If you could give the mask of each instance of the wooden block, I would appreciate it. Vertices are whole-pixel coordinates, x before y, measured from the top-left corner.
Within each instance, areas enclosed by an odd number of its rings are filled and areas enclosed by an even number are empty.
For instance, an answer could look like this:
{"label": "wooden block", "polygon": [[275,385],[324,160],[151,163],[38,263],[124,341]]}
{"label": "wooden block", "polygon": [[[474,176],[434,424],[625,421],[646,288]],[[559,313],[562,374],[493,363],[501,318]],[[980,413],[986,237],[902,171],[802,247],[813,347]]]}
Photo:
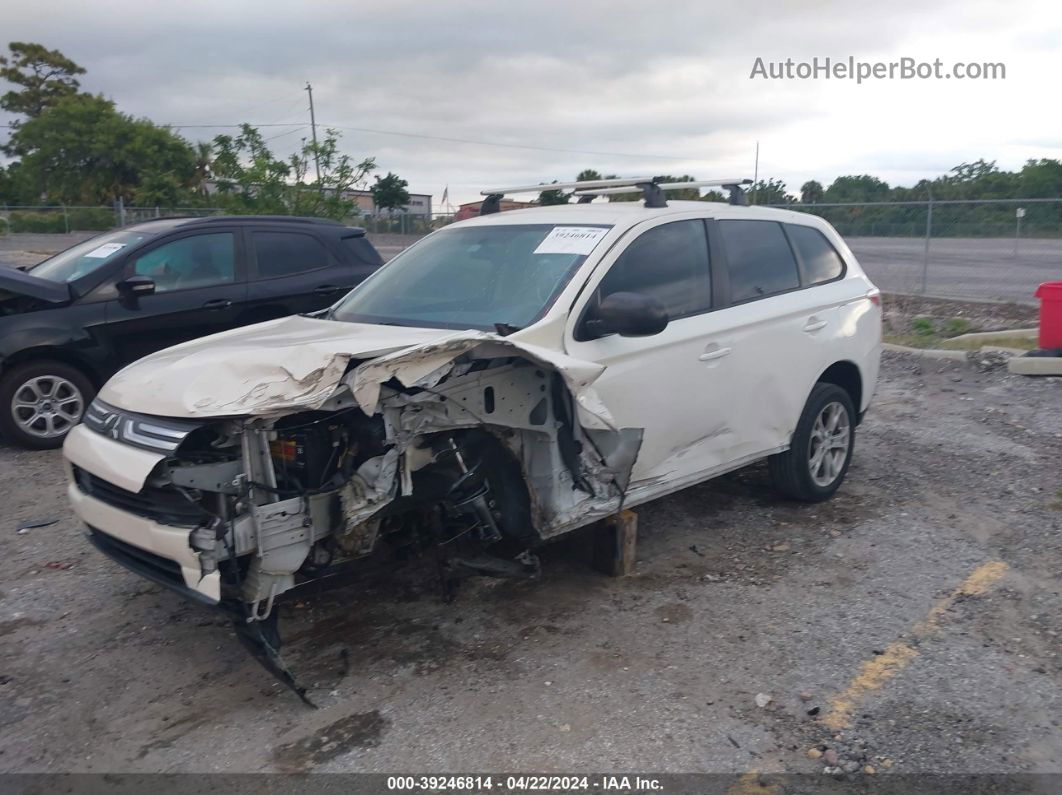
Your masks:
{"label": "wooden block", "polygon": [[608,576],[619,577],[628,576],[633,573],[636,559],[637,525],[637,514],[631,510],[623,510],[618,514],[601,521],[595,531],[593,550],[593,566]]}

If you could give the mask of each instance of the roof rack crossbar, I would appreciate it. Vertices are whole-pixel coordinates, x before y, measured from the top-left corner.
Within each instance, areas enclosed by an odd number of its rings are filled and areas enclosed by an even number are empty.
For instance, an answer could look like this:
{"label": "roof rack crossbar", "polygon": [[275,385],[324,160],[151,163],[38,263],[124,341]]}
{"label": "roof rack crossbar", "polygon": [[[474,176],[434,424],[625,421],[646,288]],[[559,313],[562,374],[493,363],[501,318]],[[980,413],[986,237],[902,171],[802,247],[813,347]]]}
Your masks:
{"label": "roof rack crossbar", "polygon": [[[723,179],[677,182],[656,183],[655,187],[661,191],[688,189],[706,187],[722,187],[728,190],[731,204],[746,205],[745,192],[740,186],[752,184],[752,180],[745,178],[740,179]],[[582,202],[598,196],[639,192],[639,186],[620,186],[595,189],[583,189],[577,190],[573,193]]]}
{"label": "roof rack crossbar", "polygon": [[588,180],[571,182],[543,184],[487,189],[481,191],[481,195],[485,196],[500,195],[515,193],[539,192],[557,190],[578,190],[596,188],[627,186],[632,186],[659,181],[662,177],[637,177],[633,178],[615,178],[596,180]]}
{"label": "roof rack crossbar", "polygon": [[511,193],[571,190],[580,203],[588,203],[598,196],[627,193],[642,193],[647,208],[667,207],[664,191],[708,187],[723,187],[729,192],[729,203],[736,205],[747,205],[747,197],[742,185],[752,185],[752,180],[746,178],[706,180],[681,182],[663,182],[663,176],[652,177],[618,178],[532,185],[503,188],[486,189],[480,192],[486,198],[481,202],[480,216],[500,212],[500,203],[505,194]]}

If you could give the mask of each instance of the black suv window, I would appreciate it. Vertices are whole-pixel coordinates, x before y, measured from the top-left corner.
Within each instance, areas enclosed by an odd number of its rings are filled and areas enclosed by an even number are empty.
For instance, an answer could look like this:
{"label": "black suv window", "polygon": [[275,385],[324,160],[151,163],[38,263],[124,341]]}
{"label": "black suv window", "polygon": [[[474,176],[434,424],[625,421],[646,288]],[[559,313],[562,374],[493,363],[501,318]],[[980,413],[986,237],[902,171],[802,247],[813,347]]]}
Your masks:
{"label": "black suv window", "polygon": [[780,224],[772,221],[740,220],[723,220],[718,223],[726,252],[731,290],[731,302],[735,303],[768,296],[800,287],[800,280],[796,261]]}
{"label": "black suv window", "polygon": [[601,283],[598,294],[602,298],[617,292],[634,292],[652,296],[664,303],[670,318],[677,318],[708,310],[711,305],[709,258],[705,226],[702,220],[687,220],[664,224],[648,230],[633,241],[615,262]]}
{"label": "black suv window", "polygon": [[257,277],[263,279],[296,274],[328,266],[330,262],[328,252],[320,241],[311,235],[285,232],[253,232],[252,236],[257,265]]}
{"label": "black suv window", "polygon": [[806,283],[812,285],[827,282],[840,277],[844,271],[844,263],[834,248],[820,231],[811,227],[786,224],[786,230],[802,261]]}
{"label": "black suv window", "polygon": [[165,243],[136,258],[133,269],[133,273],[153,277],[158,293],[177,290],[231,283],[235,278],[235,264],[234,235],[229,232],[187,236]]}

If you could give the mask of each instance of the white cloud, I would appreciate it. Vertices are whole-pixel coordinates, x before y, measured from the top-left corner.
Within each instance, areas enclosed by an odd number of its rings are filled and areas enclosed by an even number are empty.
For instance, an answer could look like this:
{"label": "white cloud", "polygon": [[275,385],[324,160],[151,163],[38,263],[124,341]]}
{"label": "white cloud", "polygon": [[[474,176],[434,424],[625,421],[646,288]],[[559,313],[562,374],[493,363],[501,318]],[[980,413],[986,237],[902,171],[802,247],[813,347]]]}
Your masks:
{"label": "white cloud", "polygon": [[[382,168],[404,175],[413,190],[469,200],[481,185],[569,178],[586,166],[614,172],[691,173],[701,177],[751,174],[754,142],[761,141],[760,175],[784,179],[794,192],[806,178],[827,182],[840,173],[870,173],[904,184],[982,156],[1013,168],[1029,157],[1062,156],[1062,115],[1052,97],[1062,14],[1055,3],[879,2],[720,3],[690,2],[451,2],[432,4],[394,0],[385,4],[225,2],[141,3],[114,0],[86,5],[73,2],[5,9],[5,32],[10,39],[38,41],[60,49],[88,69],[83,85],[113,97],[124,111],[174,124],[306,122],[304,82],[313,81],[319,120],[322,124],[539,147],[642,155],[610,157],[466,144],[348,130],[343,146],[356,156],[375,155]],[[922,60],[1003,61],[1008,69],[1006,81],[880,81],[861,84],[832,80],[750,81],[753,61],[849,57],[884,61],[907,55]],[[263,130],[280,152],[293,150],[305,129],[280,127]],[[218,130],[185,128],[188,138],[209,137]]]}

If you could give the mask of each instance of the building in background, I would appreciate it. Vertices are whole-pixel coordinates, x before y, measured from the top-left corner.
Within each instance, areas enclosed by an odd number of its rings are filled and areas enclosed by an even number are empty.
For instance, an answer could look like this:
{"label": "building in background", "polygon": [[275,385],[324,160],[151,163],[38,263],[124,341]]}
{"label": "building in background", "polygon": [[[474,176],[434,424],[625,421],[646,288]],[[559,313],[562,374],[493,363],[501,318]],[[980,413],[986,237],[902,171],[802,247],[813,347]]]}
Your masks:
{"label": "building in background", "polygon": [[[480,210],[482,205],[482,201],[460,204],[457,212],[454,217],[454,221],[462,221],[479,215]],[[538,206],[536,202],[527,202],[515,201],[503,198],[500,202],[500,211],[523,209]]]}
{"label": "building in background", "polygon": [[344,192],[344,197],[355,201],[359,212],[362,216],[387,218],[403,215],[422,217],[430,217],[432,210],[432,195],[410,193],[410,202],[405,210],[376,210],[371,191],[365,190],[350,190]]}

